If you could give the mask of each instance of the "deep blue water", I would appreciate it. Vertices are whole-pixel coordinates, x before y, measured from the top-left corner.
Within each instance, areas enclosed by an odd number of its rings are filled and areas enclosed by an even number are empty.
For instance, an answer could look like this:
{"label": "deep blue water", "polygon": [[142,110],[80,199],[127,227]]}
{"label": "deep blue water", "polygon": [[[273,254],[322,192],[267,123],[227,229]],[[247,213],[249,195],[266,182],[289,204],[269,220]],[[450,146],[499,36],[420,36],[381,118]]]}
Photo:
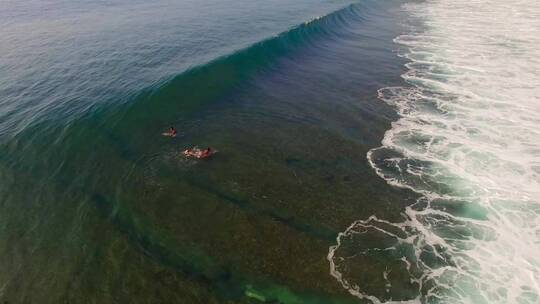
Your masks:
{"label": "deep blue water", "polygon": [[3,1],[0,12],[1,66],[2,75],[0,86],[2,99],[0,117],[0,135],[10,135],[51,113],[53,119],[68,119],[106,102],[118,103],[123,102],[142,89],[218,57],[223,56],[284,31],[298,24],[326,14],[342,7],[351,1],[268,1],[262,2],[242,1],[120,1],[90,2],[86,1]]}

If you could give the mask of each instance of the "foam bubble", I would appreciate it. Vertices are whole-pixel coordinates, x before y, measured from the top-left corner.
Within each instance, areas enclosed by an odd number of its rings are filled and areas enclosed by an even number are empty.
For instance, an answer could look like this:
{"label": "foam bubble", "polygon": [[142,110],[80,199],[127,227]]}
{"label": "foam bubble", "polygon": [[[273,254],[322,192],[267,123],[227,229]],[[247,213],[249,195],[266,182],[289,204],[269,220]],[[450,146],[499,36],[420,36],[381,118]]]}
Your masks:
{"label": "foam bubble", "polygon": [[[374,302],[459,303],[538,303],[540,299],[540,25],[540,3],[536,1],[514,0],[509,1],[461,0],[450,1],[435,0],[405,4],[404,9],[415,23],[408,34],[397,37],[394,42],[405,47],[402,56],[410,60],[403,78],[409,86],[384,88],[378,91],[380,99],[395,107],[401,117],[385,135],[381,147],[372,150],[366,155],[375,171],[390,184],[417,192],[422,196],[416,204],[405,209],[402,223],[393,223],[373,217],[355,222],[337,238],[337,244],[331,247],[328,257],[331,265],[331,273],[351,294]],[[375,267],[359,274],[354,266],[367,261]],[[382,285],[369,285],[368,279]]]}

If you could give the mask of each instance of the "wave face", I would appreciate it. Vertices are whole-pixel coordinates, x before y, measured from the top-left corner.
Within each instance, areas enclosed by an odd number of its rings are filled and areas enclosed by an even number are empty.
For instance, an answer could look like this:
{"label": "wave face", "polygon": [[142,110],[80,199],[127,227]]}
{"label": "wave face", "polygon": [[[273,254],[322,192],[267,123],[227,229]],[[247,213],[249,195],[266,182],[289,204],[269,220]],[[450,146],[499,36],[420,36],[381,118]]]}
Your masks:
{"label": "wave face", "polygon": [[[403,223],[391,222],[375,217],[355,222],[344,232],[339,235],[337,245],[330,248],[331,273],[353,294],[376,303],[398,301],[421,303],[537,303],[540,299],[540,35],[540,3],[536,1],[489,1],[475,0],[440,1],[436,0],[407,4],[402,7],[411,17],[410,32],[395,39],[408,63],[408,71],[402,76],[408,85],[403,87],[387,87],[379,90],[379,98],[396,108],[400,116],[385,135],[381,147],[371,150],[366,156],[378,175],[394,186],[410,189],[421,196],[416,203],[406,208]],[[379,277],[387,288],[376,295],[349,271],[358,260],[373,259],[377,254],[393,257],[394,263],[383,263]],[[396,297],[396,284],[408,282],[415,286],[416,292],[407,296]],[[392,275],[397,272],[408,274],[400,279]]]}
{"label": "wave face", "polygon": [[295,1],[255,2],[247,0],[229,1],[178,1],[160,0],[151,2],[116,0],[103,3],[58,0],[25,2],[7,0],[2,2],[0,13],[0,68],[0,141],[15,136],[27,128],[41,122],[54,120],[66,124],[92,112],[96,109],[131,101],[137,93],[152,84],[159,83],[191,68],[246,47],[263,39],[281,32],[315,16],[323,16],[350,3],[350,1],[304,0]]}

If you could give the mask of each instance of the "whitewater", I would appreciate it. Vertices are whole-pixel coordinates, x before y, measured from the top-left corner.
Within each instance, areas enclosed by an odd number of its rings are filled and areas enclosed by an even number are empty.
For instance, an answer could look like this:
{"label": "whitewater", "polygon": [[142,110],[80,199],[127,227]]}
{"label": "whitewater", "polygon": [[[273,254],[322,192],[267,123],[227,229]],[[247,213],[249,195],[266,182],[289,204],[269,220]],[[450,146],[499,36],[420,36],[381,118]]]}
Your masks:
{"label": "whitewater", "polygon": [[[375,216],[355,222],[337,238],[337,244],[329,249],[330,272],[351,294],[375,303],[396,302],[405,303],[540,303],[540,2],[520,0],[499,1],[477,0],[432,0],[409,3],[402,7],[409,16],[408,31],[394,39],[400,55],[406,58],[405,86],[379,89],[379,98],[397,109],[399,118],[386,133],[381,146],[370,151],[366,157],[378,175],[394,186],[409,189],[418,194],[418,200],[403,211],[403,222],[388,221]],[[387,282],[385,292],[373,293],[348,271],[359,257],[369,257],[382,252],[393,258],[379,275]],[[410,297],[396,297],[394,285],[400,280],[415,287],[417,291]],[[407,278],[392,278],[392,273],[407,272]]]}

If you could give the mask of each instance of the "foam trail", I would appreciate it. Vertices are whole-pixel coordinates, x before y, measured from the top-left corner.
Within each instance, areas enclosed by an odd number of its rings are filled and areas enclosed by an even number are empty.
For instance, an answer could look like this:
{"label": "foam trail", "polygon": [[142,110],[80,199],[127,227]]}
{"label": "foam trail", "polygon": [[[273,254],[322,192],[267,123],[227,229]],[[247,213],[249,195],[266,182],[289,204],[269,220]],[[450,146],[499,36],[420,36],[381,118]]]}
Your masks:
{"label": "foam trail", "polygon": [[[433,0],[407,4],[402,7],[411,17],[410,33],[395,38],[395,43],[404,48],[402,56],[410,60],[403,76],[408,86],[383,88],[379,92],[380,98],[397,109],[400,118],[385,135],[381,147],[371,150],[367,156],[375,171],[391,185],[410,189],[422,196],[415,205],[406,208],[403,223],[392,223],[374,217],[356,222],[338,236],[337,244],[331,247],[328,257],[333,275],[354,295],[374,302],[459,303],[540,303],[540,50],[540,2],[520,0],[498,1],[476,0]],[[361,278],[350,271],[356,263],[375,260],[373,252],[385,252],[387,260],[378,273],[366,271]],[[374,280],[386,279],[390,286],[383,290],[364,284],[365,276]],[[397,283],[416,290],[410,295],[396,288]],[[406,274],[392,277],[392,273]]]}

